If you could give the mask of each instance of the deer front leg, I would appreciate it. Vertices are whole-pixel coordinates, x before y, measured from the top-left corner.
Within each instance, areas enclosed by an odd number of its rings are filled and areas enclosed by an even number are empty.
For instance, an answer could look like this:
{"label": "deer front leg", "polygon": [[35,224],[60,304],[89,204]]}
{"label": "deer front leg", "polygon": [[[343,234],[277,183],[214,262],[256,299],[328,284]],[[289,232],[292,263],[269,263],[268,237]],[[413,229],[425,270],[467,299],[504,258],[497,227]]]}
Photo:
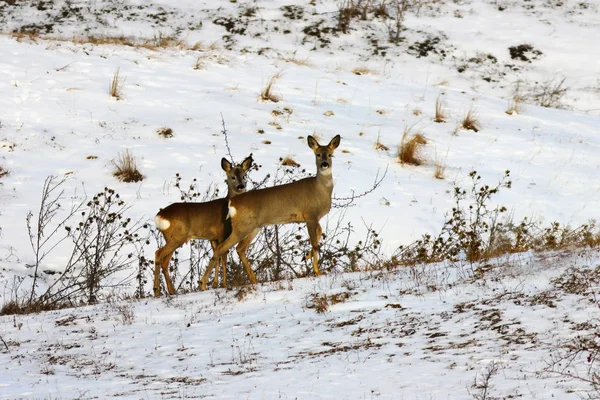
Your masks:
{"label": "deer front leg", "polygon": [[307,224],[312,250],[312,259],[313,267],[315,275],[319,276],[321,274],[318,265],[318,259],[319,241],[322,234],[322,229],[318,221],[308,221]]}
{"label": "deer front leg", "polygon": [[201,290],[206,290],[207,286],[206,284],[210,275],[212,271],[218,263],[220,258],[224,255],[226,255],[230,248],[238,243],[250,234],[253,231],[246,228],[240,228],[236,229],[234,228],[232,232],[226,240],[218,245],[216,248],[204,274],[199,282]]}
{"label": "deer front leg", "polygon": [[[215,272],[213,280],[213,288],[217,288],[218,286],[218,282],[220,266],[219,264],[215,270]],[[211,247],[213,251],[213,255],[218,244],[218,242],[216,241],[210,241]],[[220,260],[222,263],[222,258]]]}
{"label": "deer front leg", "polygon": [[258,233],[260,229],[256,229],[253,231],[236,246],[236,251],[244,267],[249,278],[252,283],[258,283],[255,275],[245,254],[248,248],[252,241]]}

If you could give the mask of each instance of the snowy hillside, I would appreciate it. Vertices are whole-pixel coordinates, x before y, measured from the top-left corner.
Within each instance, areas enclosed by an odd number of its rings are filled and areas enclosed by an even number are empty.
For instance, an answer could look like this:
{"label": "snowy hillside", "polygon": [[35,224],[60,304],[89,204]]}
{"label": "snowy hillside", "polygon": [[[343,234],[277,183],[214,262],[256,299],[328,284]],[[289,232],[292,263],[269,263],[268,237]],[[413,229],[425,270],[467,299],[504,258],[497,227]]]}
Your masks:
{"label": "snowy hillside", "polygon": [[[305,140],[311,134],[324,144],[338,133],[343,138],[333,160],[334,203],[369,190],[386,173],[378,187],[348,207],[334,208],[321,222],[327,232],[350,223],[349,246],[357,245],[375,229],[382,244],[380,259],[387,262],[400,246],[440,231],[454,203],[454,187],[470,188],[469,172],[476,170],[485,184],[496,185],[509,169],[511,185],[492,198],[492,206],[504,205],[515,222],[527,219],[577,228],[600,215],[598,174],[600,147],[600,47],[596,45],[600,24],[600,1],[433,1],[390,2],[314,0],[299,4],[283,1],[1,1],[0,8],[0,300],[2,304],[48,290],[69,264],[74,246],[64,228],[78,225],[78,212],[61,225],[73,207],[110,188],[125,201],[124,212],[150,240],[135,248],[137,256],[152,260],[158,243],[145,226],[160,208],[178,200],[195,177],[195,192],[226,191],[220,158],[232,156],[236,163],[251,153],[258,167],[250,173],[251,182],[282,182],[281,159],[288,157],[298,163],[294,177],[315,173],[314,155]],[[289,279],[228,291],[222,289],[162,299],[135,299],[152,293],[152,265],[127,262],[104,282],[99,305],[16,317],[0,316],[0,398],[283,398],[388,398],[392,399],[575,398],[590,383],[541,373],[568,338],[597,330],[597,254],[594,249],[506,255],[483,264],[443,263],[384,272],[333,273],[320,278]],[[44,184],[49,175],[65,178],[57,210],[41,238],[49,240],[37,255],[27,220],[35,233]],[[404,135],[423,134],[420,165],[400,163],[397,151]],[[132,155],[144,179],[135,183],[119,182],[112,174],[122,154]],[[189,245],[182,248],[177,283],[195,291],[196,280],[187,277]],[[491,370],[494,391],[486,396],[473,381]],[[294,261],[310,272],[302,255],[309,247],[304,240]],[[475,131],[461,126],[469,110],[475,117]],[[581,289],[567,289],[564,281],[581,278]],[[270,82],[273,88],[270,101],[259,98]],[[157,133],[168,127],[173,136]],[[222,131],[225,121],[229,150]],[[317,312],[325,295],[325,309]]]}

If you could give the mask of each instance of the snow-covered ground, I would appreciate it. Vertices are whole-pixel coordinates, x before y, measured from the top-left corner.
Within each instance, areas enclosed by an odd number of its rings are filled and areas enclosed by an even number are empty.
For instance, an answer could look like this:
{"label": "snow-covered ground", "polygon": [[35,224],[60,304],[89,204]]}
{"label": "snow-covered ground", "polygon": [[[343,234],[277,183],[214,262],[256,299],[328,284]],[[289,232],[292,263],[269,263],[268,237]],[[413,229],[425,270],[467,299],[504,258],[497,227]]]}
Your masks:
{"label": "snow-covered ground", "polygon": [[[148,398],[287,399],[507,399],[575,399],[587,389],[584,383],[543,372],[563,346],[577,335],[591,335],[597,327],[598,307],[590,305],[591,292],[576,294],[560,285],[581,273],[567,272],[569,267],[586,269],[599,260],[596,252],[579,257],[559,254],[517,256],[478,282],[456,278],[461,274],[435,264],[419,270],[419,280],[412,279],[410,272],[335,275],[270,283],[230,291],[218,290],[175,297],[106,303],[97,306],[0,319],[0,331],[8,347],[0,350],[0,399]],[[494,366],[487,384],[487,397],[475,397],[484,394],[483,377]],[[579,359],[569,373],[587,364]],[[324,304],[328,304],[322,313],[315,306]]]}
{"label": "snow-covered ground", "polygon": [[[250,153],[261,167],[250,175],[255,182],[277,171],[280,157],[290,157],[314,174],[314,157],[305,140],[310,133],[325,142],[338,133],[343,137],[334,159],[335,198],[368,191],[378,173],[388,172],[380,186],[344,212],[356,231],[351,241],[361,240],[368,225],[380,232],[385,256],[425,234],[438,232],[452,204],[452,187],[469,185],[468,172],[475,170],[492,186],[510,169],[512,188],[501,191],[495,201],[508,207],[517,221],[524,217],[577,226],[599,216],[600,116],[600,2],[498,1],[427,2],[406,12],[399,42],[390,44],[395,19],[352,20],[346,33],[336,32],[339,2],[327,0],[298,4],[263,0],[250,2],[169,1],[82,1],[0,2],[0,167],[9,173],[0,177],[0,302],[16,296],[15,277],[25,277],[19,289],[26,290],[34,258],[26,225],[27,213],[38,210],[45,177],[68,174],[62,208],[111,186],[128,202],[130,218],[150,222],[160,208],[179,199],[174,177],[180,173],[185,184],[198,177],[199,191],[214,183],[224,190],[220,159],[228,153],[221,130],[221,114],[225,120],[231,152],[237,163]],[[571,334],[569,322],[580,323],[597,313],[597,305],[566,295],[557,308],[517,304],[511,296],[498,298],[491,306],[479,301],[507,292],[530,296],[551,286],[548,278],[562,274],[566,266],[594,267],[597,257],[527,255],[509,263],[515,270],[492,284],[436,275],[443,292],[411,281],[411,274],[377,276],[358,274],[264,284],[240,301],[221,290],[166,299],[108,303],[99,306],[0,320],[2,372],[0,398],[98,398],[121,395],[125,398],[178,398],[208,396],[228,398],[334,398],[455,399],[474,398],[467,389],[492,359],[500,363],[496,396],[531,398],[575,398],[570,385],[536,375],[557,341]],[[398,164],[395,152],[404,130],[425,135],[424,166]],[[187,45],[155,49],[85,42],[90,37],[124,36],[138,40],[176,37]],[[113,160],[126,148],[134,155],[145,178],[141,183],[120,183],[112,176]],[[487,310],[497,308],[504,319],[524,330],[522,343],[507,342],[486,318]],[[321,315],[305,307],[312,294],[350,292],[350,298]],[[545,85],[559,85],[567,90],[552,109],[535,106],[535,97]],[[43,271],[61,271],[70,252],[66,241],[43,259]],[[470,108],[482,123],[479,133],[456,128]],[[527,102],[518,115],[504,113],[517,86]],[[280,74],[273,87],[278,103],[258,101],[259,94],[273,75]],[[124,81],[120,100],[109,97],[108,86],[117,68]],[[448,122],[433,123],[437,98],[443,102]],[[512,58],[508,47],[531,46],[524,59]],[[444,180],[433,178],[436,161],[446,166]],[[162,127],[172,128],[175,137],[163,139],[155,132]],[[456,312],[457,303],[476,303],[466,314]],[[342,211],[334,208],[322,221],[336,221]],[[43,275],[38,285],[45,287],[55,275]],[[133,295],[133,282],[120,293]],[[152,259],[155,248],[149,245],[145,255]],[[10,34],[17,31],[38,33],[32,36]],[[375,149],[378,141],[390,149]],[[403,290],[419,286],[419,293]]]}

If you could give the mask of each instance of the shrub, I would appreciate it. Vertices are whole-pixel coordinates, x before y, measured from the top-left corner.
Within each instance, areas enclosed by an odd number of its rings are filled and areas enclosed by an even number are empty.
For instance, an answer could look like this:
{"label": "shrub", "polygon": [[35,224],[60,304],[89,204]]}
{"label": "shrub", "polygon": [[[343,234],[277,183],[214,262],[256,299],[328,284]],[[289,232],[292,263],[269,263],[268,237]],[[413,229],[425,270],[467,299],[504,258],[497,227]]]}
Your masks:
{"label": "shrub", "polygon": [[493,206],[490,200],[502,189],[511,189],[510,172],[506,171],[499,183],[493,187],[481,183],[481,178],[475,170],[468,174],[471,179],[471,187],[468,191],[455,185],[453,193],[454,205],[445,220],[440,232],[434,236],[426,234],[408,246],[400,246],[391,259],[391,265],[412,265],[423,263],[445,261],[456,262],[462,260],[472,263],[504,254],[534,250],[540,251],[579,247],[600,247],[600,234],[594,220],[575,229],[555,222],[544,228],[538,223],[525,218],[518,223],[514,223],[511,216],[506,214],[507,208],[501,205]]}

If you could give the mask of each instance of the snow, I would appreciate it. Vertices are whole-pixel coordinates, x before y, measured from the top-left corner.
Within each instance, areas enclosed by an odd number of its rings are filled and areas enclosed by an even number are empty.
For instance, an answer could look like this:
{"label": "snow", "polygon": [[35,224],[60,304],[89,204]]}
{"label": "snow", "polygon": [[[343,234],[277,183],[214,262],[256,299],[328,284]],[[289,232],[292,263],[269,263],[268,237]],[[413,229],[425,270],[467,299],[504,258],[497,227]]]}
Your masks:
{"label": "snow", "polygon": [[[341,217],[355,227],[354,241],[362,239],[369,225],[381,234],[384,256],[428,233],[437,233],[452,205],[452,187],[468,185],[468,172],[475,170],[492,186],[509,170],[513,188],[501,191],[494,202],[507,206],[517,221],[524,217],[578,226],[600,215],[598,172],[600,145],[600,48],[597,43],[600,2],[493,1],[431,2],[407,15],[400,45],[388,43],[388,27],[381,20],[355,21],[348,35],[331,36],[329,46],[303,33],[303,27],[324,20],[325,26],[335,26],[338,1],[324,0],[305,5],[302,20],[283,17],[284,0],[247,2],[169,1],[102,2],[0,3],[0,165],[10,172],[0,180],[0,303],[27,292],[34,258],[26,225],[27,212],[38,210],[43,183],[48,175],[67,175],[63,208],[111,186],[128,202],[131,219],[152,222],[158,209],[180,199],[173,180],[180,172],[186,185],[196,177],[201,190],[215,183],[224,191],[220,159],[228,153],[221,130],[223,115],[233,158],[238,163],[251,152],[260,170],[250,173],[254,182],[276,173],[280,157],[290,157],[314,174],[314,156],[306,144],[307,135],[317,135],[323,144],[339,133],[343,137],[333,159],[334,198],[364,192],[387,169],[382,185],[347,210],[333,209],[322,221],[323,227]],[[540,373],[559,344],[581,331],[574,325],[597,319],[597,302],[558,290],[551,281],[571,267],[590,269],[599,263],[596,251],[580,253],[522,254],[494,260],[497,270],[479,282],[443,263],[419,267],[420,281],[409,271],[339,274],[259,284],[253,289],[219,290],[155,299],[121,299],[133,295],[134,282],[107,297],[103,304],[30,315],[0,317],[0,385],[0,398],[133,398],[474,399],[472,383],[494,361],[501,369],[493,378],[493,396],[545,399],[576,399],[584,383]],[[564,77],[567,90],[560,109],[524,104],[519,114],[505,114],[516,81],[526,93]],[[201,41],[201,51],[176,47],[157,49],[70,42],[83,34],[154,38],[175,34],[190,46]],[[405,128],[426,136],[424,166],[406,166],[396,162],[396,149]],[[127,148],[136,158],[145,179],[138,183],[119,183],[112,175],[112,161]],[[232,34],[213,22],[219,17],[239,17],[241,10],[254,7],[257,14],[246,19],[246,35]],[[61,271],[70,252],[65,242],[44,258],[43,270]],[[438,36],[444,53],[417,57],[408,46]],[[21,26],[53,22],[47,39],[8,34]],[[313,297],[347,292],[349,298],[320,313],[310,306]],[[508,47],[526,43],[543,53],[530,63],[511,59]],[[478,133],[455,128],[469,109],[474,110],[483,127]],[[116,69],[124,79],[122,100],[109,97],[107,89]],[[274,74],[280,74],[273,87],[278,103],[259,101],[259,94]],[[535,303],[531,298],[548,290],[556,292],[555,307]],[[435,100],[442,99],[448,122],[434,124]],[[445,180],[433,178],[435,161],[446,164]],[[173,129],[174,138],[160,138],[155,130],[165,126]],[[389,147],[386,152],[373,148],[377,140]],[[41,289],[53,281],[44,275],[39,283]],[[361,66],[370,71],[359,76],[352,71]],[[72,11],[60,19],[63,5]],[[292,110],[276,117],[272,111]]]}

